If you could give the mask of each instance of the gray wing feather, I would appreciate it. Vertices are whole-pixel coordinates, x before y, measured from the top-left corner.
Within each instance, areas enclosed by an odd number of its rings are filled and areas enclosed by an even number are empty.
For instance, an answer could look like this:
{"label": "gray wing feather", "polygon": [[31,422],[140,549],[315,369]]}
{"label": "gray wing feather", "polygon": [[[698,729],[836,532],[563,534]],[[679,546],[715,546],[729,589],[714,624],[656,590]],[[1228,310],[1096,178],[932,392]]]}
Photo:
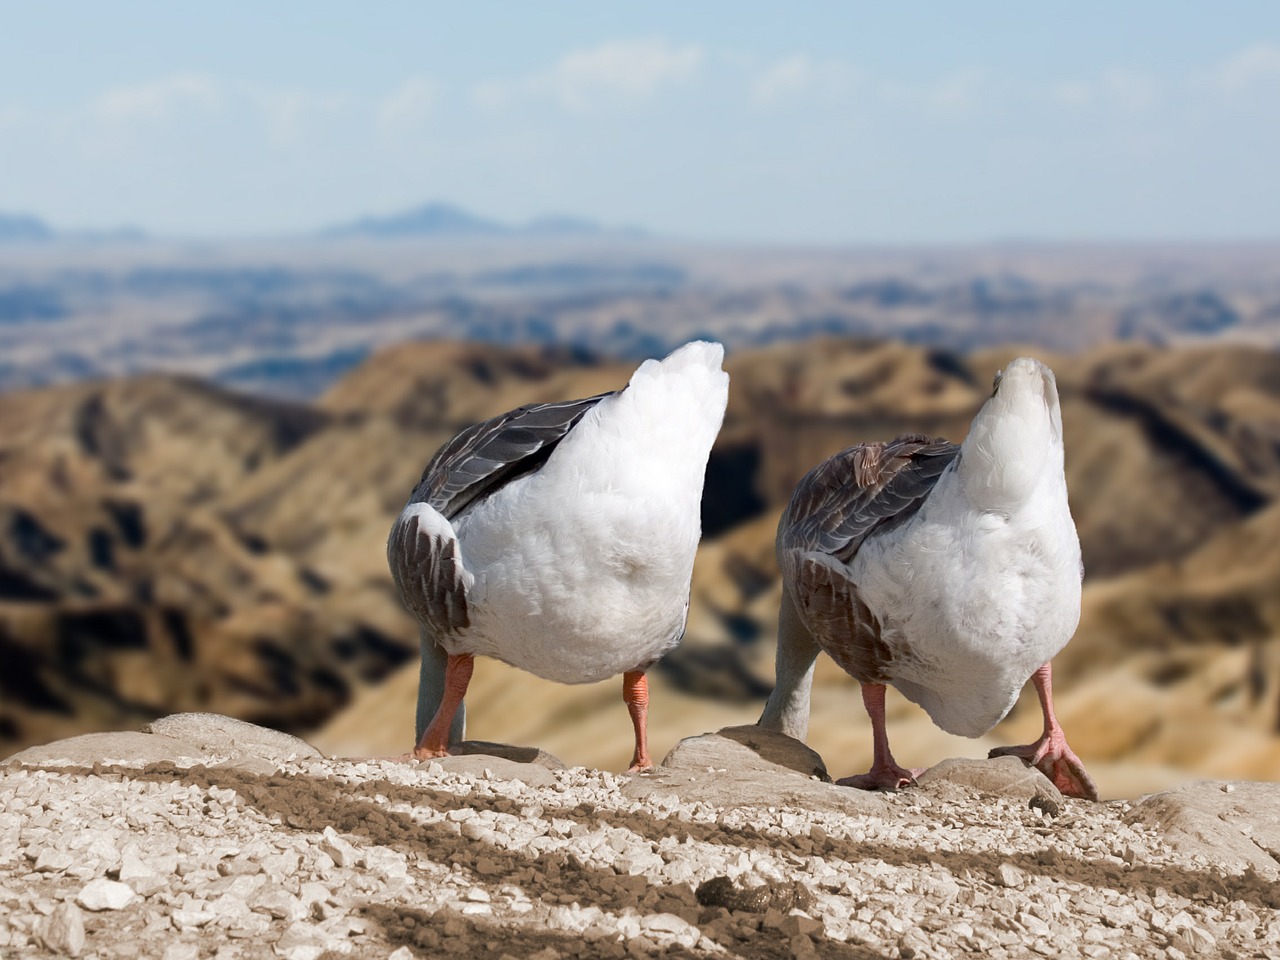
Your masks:
{"label": "gray wing feather", "polygon": [[[609,393],[584,399],[528,405],[468,427],[444,444],[429,462],[408,503],[425,503],[447,520],[453,520],[467,508],[513,480],[538,469],[585,414]],[[402,602],[436,638],[459,632],[470,624],[466,592],[467,581],[456,538],[422,528],[419,516],[410,512],[397,518],[388,540],[388,562]]]}
{"label": "gray wing feather", "polygon": [[513,480],[537,469],[569,432],[591,408],[617,391],[578,400],[528,405],[466,428],[445,444],[428,464],[410,502],[425,501],[445,517],[451,520],[473,503]]}

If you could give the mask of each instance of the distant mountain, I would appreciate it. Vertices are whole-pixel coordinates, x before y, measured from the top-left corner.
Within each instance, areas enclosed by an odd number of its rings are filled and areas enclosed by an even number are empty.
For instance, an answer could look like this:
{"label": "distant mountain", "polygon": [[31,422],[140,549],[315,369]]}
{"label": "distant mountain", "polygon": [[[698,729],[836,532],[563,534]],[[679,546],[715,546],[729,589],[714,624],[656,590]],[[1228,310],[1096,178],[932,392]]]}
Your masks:
{"label": "distant mountain", "polygon": [[369,237],[392,238],[415,236],[483,236],[507,233],[510,229],[498,223],[475,215],[458,207],[441,203],[432,203],[406,212],[386,217],[367,217],[323,231],[323,235],[333,237]]}
{"label": "distant mountain", "polygon": [[0,211],[0,242],[14,242],[41,241],[53,239],[55,235],[53,230],[44,222],[33,216],[20,214],[7,214]]}
{"label": "distant mountain", "polygon": [[56,230],[37,217],[24,214],[7,214],[0,211],[0,243],[44,242],[61,240],[84,241],[97,243],[134,242],[148,239],[147,234],[138,228],[123,227],[111,229],[67,231]]}
{"label": "distant mountain", "polygon": [[638,228],[615,229],[587,219],[564,215],[545,215],[519,225],[510,225],[476,215],[459,207],[443,203],[431,203],[405,212],[385,217],[366,217],[322,230],[322,236],[337,237],[403,238],[407,237],[552,236],[585,236],[611,234],[634,236],[644,235]]}

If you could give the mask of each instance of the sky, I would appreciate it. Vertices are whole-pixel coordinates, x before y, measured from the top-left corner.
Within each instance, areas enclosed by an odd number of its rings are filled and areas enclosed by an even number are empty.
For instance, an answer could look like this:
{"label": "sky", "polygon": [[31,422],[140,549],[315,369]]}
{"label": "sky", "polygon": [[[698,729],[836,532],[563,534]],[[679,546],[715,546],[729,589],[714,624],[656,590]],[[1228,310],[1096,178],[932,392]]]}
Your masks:
{"label": "sky", "polygon": [[574,215],[686,239],[755,243],[917,243],[1001,240],[1224,240],[1280,237],[1280,4],[1273,2],[911,2],[556,2],[296,2],[0,2],[0,212],[35,214],[59,229],[135,228],[187,238],[301,234],[366,215],[387,215],[437,200],[512,223],[548,214]]}

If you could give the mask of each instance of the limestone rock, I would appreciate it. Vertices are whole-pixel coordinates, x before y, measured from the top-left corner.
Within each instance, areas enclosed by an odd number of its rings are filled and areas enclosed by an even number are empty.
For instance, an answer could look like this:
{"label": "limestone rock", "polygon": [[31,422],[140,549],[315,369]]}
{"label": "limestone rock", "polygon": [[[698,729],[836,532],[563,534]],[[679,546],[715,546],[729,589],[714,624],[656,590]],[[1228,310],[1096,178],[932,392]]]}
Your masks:
{"label": "limestone rock", "polygon": [[76,905],[71,903],[63,903],[54,908],[49,916],[40,921],[37,927],[37,936],[47,949],[54,953],[69,957],[79,957],[85,946],[85,933],[82,913]]}
{"label": "limestone rock", "polygon": [[197,744],[205,754],[235,757],[254,757],[266,760],[313,759],[322,756],[315,748],[300,738],[271,729],[226,716],[209,713],[181,713],[160,718],[144,726],[142,732],[165,736]]}
{"label": "limestone rock", "polygon": [[450,752],[456,756],[482,755],[501,758],[517,764],[532,764],[551,770],[565,769],[566,765],[557,757],[537,747],[530,747],[476,740],[469,740],[450,746]]}
{"label": "limestone rock", "polygon": [[947,759],[928,769],[917,778],[917,785],[928,795],[953,799],[958,796],[971,796],[975,793],[987,796],[1004,796],[1027,802],[1039,797],[1061,806],[1063,797],[1059,790],[1038,770],[1016,757],[1006,756],[990,759],[979,760],[960,758]]}
{"label": "limestone rock", "polygon": [[[727,752],[733,756],[740,771],[755,769],[773,773],[780,766],[807,777],[815,777],[824,782],[832,782],[820,755],[800,741],[788,736],[753,725],[724,727],[716,733],[686,738],[678,743],[663,761],[663,766],[672,769],[704,770],[725,758]],[[746,748],[750,752],[738,751],[721,742],[727,739]]]}
{"label": "limestone rock", "polygon": [[685,802],[702,801],[718,805],[787,804],[850,814],[885,810],[891,800],[881,795],[830,784],[821,758],[800,741],[752,725],[730,728],[681,740],[651,774],[635,777],[623,788],[626,795],[638,799],[657,794],[674,794]]}
{"label": "limestone rock", "polygon": [[531,762],[518,762],[477,751],[437,759],[431,762],[437,763],[447,772],[468,774],[479,778],[484,776],[486,769],[495,779],[518,780],[532,787],[550,786],[555,780],[547,765]]}
{"label": "limestone rock", "polygon": [[137,897],[134,891],[128,884],[103,878],[99,878],[89,882],[80,892],[76,899],[78,904],[88,910],[96,912],[120,910],[129,905]]}
{"label": "limestone rock", "polygon": [[1280,877],[1280,783],[1236,782],[1228,784],[1212,781],[1196,781],[1168,791],[1146,796],[1134,801],[1126,819],[1129,823],[1140,823],[1159,829],[1171,845],[1186,853],[1201,853],[1213,862],[1231,869],[1253,868],[1264,875]]}
{"label": "limestone rock", "polygon": [[51,764],[60,765],[79,765],[89,767],[96,763],[121,761],[142,763],[164,761],[196,761],[204,758],[205,752],[196,744],[168,736],[159,736],[130,731],[85,734],[29,748],[12,755],[7,762],[31,766]]}

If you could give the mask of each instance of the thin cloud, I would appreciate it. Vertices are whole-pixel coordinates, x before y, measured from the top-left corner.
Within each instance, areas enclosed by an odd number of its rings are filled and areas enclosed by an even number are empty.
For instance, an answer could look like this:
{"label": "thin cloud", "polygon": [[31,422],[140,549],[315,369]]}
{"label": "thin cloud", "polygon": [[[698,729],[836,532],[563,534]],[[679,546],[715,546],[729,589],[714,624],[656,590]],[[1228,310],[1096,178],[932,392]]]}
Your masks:
{"label": "thin cloud", "polygon": [[848,64],[833,60],[816,60],[806,55],[797,54],[775,61],[757,75],[751,85],[752,99],[759,105],[772,106],[797,97],[845,92],[852,84],[855,72]]}
{"label": "thin cloud", "polygon": [[379,104],[376,111],[376,121],[379,129],[386,133],[398,133],[409,132],[422,126],[437,106],[440,93],[438,83],[423,77],[412,77]]}
{"label": "thin cloud", "polygon": [[1265,84],[1273,84],[1280,80],[1280,45],[1270,42],[1260,42],[1242,50],[1221,63],[1215,68],[1198,78],[1202,84],[1207,83],[1226,93],[1240,93]]}
{"label": "thin cloud", "polygon": [[216,81],[206,76],[195,74],[180,74],[147,83],[113,88],[99,95],[90,105],[90,113],[99,120],[108,124],[164,121],[180,111],[195,109],[210,111],[221,107],[225,98],[224,91]]}
{"label": "thin cloud", "polygon": [[315,94],[296,90],[246,87],[240,90],[244,98],[251,103],[265,121],[270,140],[279,147],[300,143],[315,125],[343,110],[351,101],[345,94]]}
{"label": "thin cloud", "polygon": [[690,80],[699,70],[706,58],[703,49],[696,45],[676,45],[662,38],[640,38],[606,42],[591,48],[570,52],[546,70],[515,80],[493,80],[477,85],[472,94],[478,104],[493,109],[502,109],[524,99],[550,99],[568,111],[581,111],[612,104],[642,102],[658,94],[663,88]]}

